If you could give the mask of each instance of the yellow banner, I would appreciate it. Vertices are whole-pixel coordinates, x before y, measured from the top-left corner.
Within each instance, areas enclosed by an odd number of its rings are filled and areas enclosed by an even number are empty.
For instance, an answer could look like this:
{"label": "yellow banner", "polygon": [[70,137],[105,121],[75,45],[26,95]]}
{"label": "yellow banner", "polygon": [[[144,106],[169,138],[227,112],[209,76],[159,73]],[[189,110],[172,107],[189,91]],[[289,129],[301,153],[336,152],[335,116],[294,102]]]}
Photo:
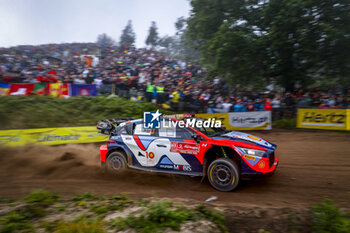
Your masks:
{"label": "yellow banner", "polygon": [[347,117],[346,130],[349,131],[350,131],[350,109],[347,109],[346,111]]}
{"label": "yellow banner", "polygon": [[90,126],[86,127],[75,127],[53,128],[27,129],[11,130],[0,130],[0,144],[5,145],[14,146],[30,144],[59,145],[57,144],[80,143],[87,143],[104,141],[108,140],[108,135],[102,135],[98,133],[95,126]]}
{"label": "yellow banner", "polygon": [[272,126],[271,121],[271,112],[267,111],[259,111],[257,112],[239,112],[221,113],[199,114],[195,114],[195,116],[201,118],[205,119],[214,118],[221,121],[223,126],[228,130],[271,130]]}
{"label": "yellow banner", "polygon": [[[324,129],[337,130],[344,130],[349,129],[349,116],[347,120],[347,114],[348,112],[349,115],[350,111],[345,109],[298,109],[297,120],[297,127],[300,128]],[[348,120],[348,128],[347,126],[347,122]]]}

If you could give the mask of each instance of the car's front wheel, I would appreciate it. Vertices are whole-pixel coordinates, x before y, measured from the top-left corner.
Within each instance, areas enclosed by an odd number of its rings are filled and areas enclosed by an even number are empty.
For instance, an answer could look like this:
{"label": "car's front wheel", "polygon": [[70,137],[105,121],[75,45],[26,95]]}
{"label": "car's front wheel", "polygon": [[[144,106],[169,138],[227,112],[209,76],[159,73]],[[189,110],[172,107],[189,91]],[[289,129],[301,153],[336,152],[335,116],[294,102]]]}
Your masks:
{"label": "car's front wheel", "polygon": [[220,191],[227,191],[225,192],[231,191],[237,187],[239,183],[240,179],[240,174],[239,169],[236,163],[230,159],[222,158],[221,158],[214,160],[209,166],[207,172],[209,181],[212,186],[216,189]]}
{"label": "car's front wheel", "polygon": [[123,153],[117,151],[112,153],[108,156],[107,161],[106,167],[108,172],[113,173],[117,173],[127,168],[127,163],[125,157]]}

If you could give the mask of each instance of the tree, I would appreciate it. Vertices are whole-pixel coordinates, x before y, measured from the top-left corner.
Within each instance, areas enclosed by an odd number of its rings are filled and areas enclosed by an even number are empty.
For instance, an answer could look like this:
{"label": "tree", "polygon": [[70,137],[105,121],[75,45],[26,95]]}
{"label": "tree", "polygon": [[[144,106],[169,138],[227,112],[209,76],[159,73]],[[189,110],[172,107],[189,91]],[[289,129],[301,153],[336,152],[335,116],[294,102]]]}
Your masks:
{"label": "tree", "polygon": [[119,45],[123,48],[126,46],[129,47],[133,47],[136,39],[136,36],[133,30],[132,26],[132,22],[133,21],[129,20],[126,26],[123,30],[120,39]]}
{"label": "tree", "polygon": [[203,60],[207,67],[211,69],[212,73],[217,73],[233,82],[244,84],[252,84],[258,81],[267,83],[274,81],[289,90],[293,89],[295,82],[307,85],[325,77],[330,78],[339,78],[344,81],[350,80],[350,36],[350,17],[348,13],[350,9],[349,0],[336,0],[332,1],[322,0],[255,0],[243,1],[221,0],[216,1],[208,0],[191,0],[192,9],[191,16],[187,21],[188,25],[186,33],[191,39],[192,43],[200,49]]}
{"label": "tree", "polygon": [[159,51],[162,52],[167,56],[173,56],[174,54],[174,49],[173,49],[175,41],[174,42],[174,37],[172,37],[167,35],[162,37],[161,37],[158,42],[158,44],[162,49]]}
{"label": "tree", "polygon": [[98,35],[97,40],[97,42],[96,43],[103,47],[109,47],[115,45],[115,41],[109,36],[105,33]]}
{"label": "tree", "polygon": [[152,20],[151,25],[149,29],[149,33],[146,40],[146,45],[150,45],[152,49],[158,45],[159,39],[157,29],[158,31],[156,24],[157,23],[153,21]]}

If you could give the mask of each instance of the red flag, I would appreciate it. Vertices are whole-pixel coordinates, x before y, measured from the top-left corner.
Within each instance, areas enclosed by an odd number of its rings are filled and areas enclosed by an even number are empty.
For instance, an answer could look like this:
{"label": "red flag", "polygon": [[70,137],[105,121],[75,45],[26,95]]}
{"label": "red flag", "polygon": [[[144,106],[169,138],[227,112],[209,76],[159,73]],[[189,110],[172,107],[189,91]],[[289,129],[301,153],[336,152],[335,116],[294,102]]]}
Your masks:
{"label": "red flag", "polygon": [[10,85],[10,89],[8,95],[20,95],[18,96],[25,95],[30,95],[34,88],[34,84],[35,86],[34,82],[33,84],[12,84]]}
{"label": "red flag", "polygon": [[66,97],[69,96],[68,85],[69,84],[62,84],[60,88],[61,88],[60,91],[60,95],[58,96],[62,97]]}

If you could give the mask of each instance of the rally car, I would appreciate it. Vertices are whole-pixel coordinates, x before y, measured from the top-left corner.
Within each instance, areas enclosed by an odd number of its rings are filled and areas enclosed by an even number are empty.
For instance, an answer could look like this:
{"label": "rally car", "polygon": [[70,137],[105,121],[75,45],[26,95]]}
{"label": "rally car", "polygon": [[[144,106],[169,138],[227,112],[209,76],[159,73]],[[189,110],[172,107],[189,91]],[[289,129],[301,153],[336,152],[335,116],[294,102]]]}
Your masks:
{"label": "rally car", "polygon": [[220,191],[231,191],[237,187],[241,179],[247,176],[260,176],[273,174],[277,167],[278,163],[278,159],[275,155],[276,145],[271,143],[265,139],[241,132],[234,131],[228,132],[223,128],[205,127],[180,127],[171,123],[179,120],[172,118],[162,118],[162,124],[167,124],[167,127],[161,127],[158,129],[146,129],[143,123],[143,119],[133,120],[126,119],[110,120],[104,120],[99,122],[97,127],[101,133],[110,135],[106,145],[100,146],[100,158],[102,166],[106,168],[109,172],[117,173],[126,168],[130,168],[147,171],[207,177],[211,185],[216,189]]}

